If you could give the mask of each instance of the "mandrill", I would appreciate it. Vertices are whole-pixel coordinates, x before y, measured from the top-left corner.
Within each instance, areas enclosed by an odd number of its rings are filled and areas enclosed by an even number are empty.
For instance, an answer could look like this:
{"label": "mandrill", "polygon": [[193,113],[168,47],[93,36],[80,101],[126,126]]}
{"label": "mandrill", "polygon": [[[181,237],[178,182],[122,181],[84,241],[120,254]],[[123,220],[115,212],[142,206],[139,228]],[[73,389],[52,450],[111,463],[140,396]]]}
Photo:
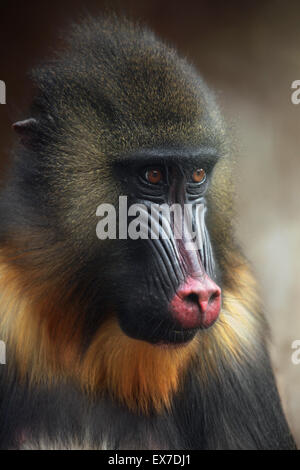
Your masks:
{"label": "mandrill", "polygon": [[[7,345],[7,364],[0,367],[0,447],[5,449],[293,449],[295,445],[283,413],[267,350],[268,329],[250,269],[233,236],[233,176],[229,142],[223,121],[213,96],[194,68],[147,29],[123,19],[105,17],[100,19],[89,18],[70,32],[66,50],[32,73],[37,88],[29,113],[12,126],[20,137],[10,175],[0,199],[0,337]],[[115,237],[98,236],[106,222],[104,209],[109,206],[117,211]],[[128,208],[128,220],[118,216],[120,199],[125,197]],[[134,236],[127,236],[136,214]],[[189,224],[184,217],[184,206],[189,206]],[[160,207],[170,208],[169,217]]]}

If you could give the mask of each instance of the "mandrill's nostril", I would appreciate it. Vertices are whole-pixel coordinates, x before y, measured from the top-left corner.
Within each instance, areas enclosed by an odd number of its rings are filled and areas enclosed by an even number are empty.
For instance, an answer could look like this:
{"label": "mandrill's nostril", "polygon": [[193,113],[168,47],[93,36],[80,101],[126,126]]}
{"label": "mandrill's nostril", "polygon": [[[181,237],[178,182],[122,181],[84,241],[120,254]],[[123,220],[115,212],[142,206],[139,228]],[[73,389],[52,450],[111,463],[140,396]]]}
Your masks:
{"label": "mandrill's nostril", "polygon": [[198,306],[199,302],[198,295],[194,293],[192,293],[183,298],[184,301],[192,304],[197,304]]}
{"label": "mandrill's nostril", "polygon": [[182,297],[183,302],[188,303],[186,304],[197,305],[203,313],[204,312],[205,312],[211,302],[212,304],[216,298],[217,299],[220,294],[216,291],[211,294],[205,294],[203,297],[203,293],[193,293],[195,292],[189,293],[189,294]]}

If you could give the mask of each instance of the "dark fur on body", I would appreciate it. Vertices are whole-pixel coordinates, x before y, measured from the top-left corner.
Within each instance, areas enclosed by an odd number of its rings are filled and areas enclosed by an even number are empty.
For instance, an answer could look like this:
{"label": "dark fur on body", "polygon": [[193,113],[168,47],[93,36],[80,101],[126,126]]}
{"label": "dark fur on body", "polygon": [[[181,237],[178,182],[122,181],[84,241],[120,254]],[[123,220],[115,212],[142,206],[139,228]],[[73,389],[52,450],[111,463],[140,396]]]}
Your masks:
{"label": "dark fur on body", "polygon": [[[125,20],[90,20],[73,30],[68,51],[34,73],[38,88],[31,111],[34,120],[25,131],[24,144],[17,152],[10,180],[3,194],[0,207],[2,280],[0,287],[0,339],[6,339],[8,364],[1,367],[0,396],[1,448],[36,447],[94,448],[237,449],[289,449],[295,447],[283,414],[266,347],[267,330],[249,268],[234,241],[232,230],[232,187],[229,152],[224,126],[213,97],[192,67],[143,28],[135,27]],[[126,384],[134,398],[118,399],[118,393],[108,387],[106,382],[98,389],[90,375],[98,368],[92,361],[102,343],[97,336],[114,311],[113,299],[119,296],[121,304],[141,312],[149,302],[156,318],[155,305],[147,299],[147,252],[138,248],[134,258],[131,248],[122,241],[99,241],[95,235],[95,210],[101,201],[117,204],[117,196],[128,192],[128,182],[117,178],[116,163],[130,167],[130,158],[142,149],[167,149],[175,154],[190,155],[198,148],[214,148],[219,155],[207,197],[207,223],[224,295],[224,310],[216,324],[210,330],[198,332],[194,349],[187,360],[182,352],[178,352],[178,367],[184,363],[179,376],[174,370],[174,384],[165,392],[162,385],[163,407],[158,399],[140,408],[138,395]],[[150,373],[156,373],[147,362],[148,350],[138,341],[131,346],[144,355]],[[157,353],[153,348],[153,364],[162,363],[164,351]],[[140,331],[147,331],[149,321],[146,314],[140,321]]]}

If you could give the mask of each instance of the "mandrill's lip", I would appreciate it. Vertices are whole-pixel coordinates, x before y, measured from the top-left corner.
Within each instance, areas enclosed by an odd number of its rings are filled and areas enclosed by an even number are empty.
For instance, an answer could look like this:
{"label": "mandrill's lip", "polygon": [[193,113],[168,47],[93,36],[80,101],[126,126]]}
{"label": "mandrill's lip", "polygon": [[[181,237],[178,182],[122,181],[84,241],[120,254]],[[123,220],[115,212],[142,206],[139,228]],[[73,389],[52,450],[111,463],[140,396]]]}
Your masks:
{"label": "mandrill's lip", "polygon": [[117,317],[119,325],[124,334],[130,338],[145,342],[155,347],[170,348],[183,347],[189,344],[194,338],[199,331],[199,327],[193,328],[183,328],[181,324],[172,317],[167,309],[162,311],[162,309],[159,310],[159,316],[155,317],[155,323],[151,317],[146,321],[142,317],[140,322],[136,322],[136,314],[133,318],[133,310],[127,308],[121,311],[118,311]]}
{"label": "mandrill's lip", "polygon": [[199,329],[197,328],[187,330],[174,330],[169,334],[167,339],[160,339],[159,341],[152,343],[154,346],[159,347],[165,349],[171,349],[182,348],[188,345],[194,338]]}
{"label": "mandrill's lip", "polygon": [[153,344],[155,345],[153,346],[158,347],[162,349],[176,349],[183,348],[190,344],[191,340],[190,340],[183,342],[179,343],[161,342]]}

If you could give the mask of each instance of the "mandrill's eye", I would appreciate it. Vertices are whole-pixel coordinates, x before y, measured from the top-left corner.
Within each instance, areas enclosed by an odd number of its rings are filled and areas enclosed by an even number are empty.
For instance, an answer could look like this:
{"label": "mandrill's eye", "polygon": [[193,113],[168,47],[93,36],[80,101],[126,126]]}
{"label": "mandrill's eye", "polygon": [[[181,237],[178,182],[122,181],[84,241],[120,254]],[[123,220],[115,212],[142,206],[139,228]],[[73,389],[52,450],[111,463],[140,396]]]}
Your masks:
{"label": "mandrill's eye", "polygon": [[206,179],[206,173],[204,169],[196,169],[193,173],[192,178],[195,183],[203,183]]}
{"label": "mandrill's eye", "polygon": [[162,173],[160,169],[156,169],[154,168],[152,169],[147,169],[145,175],[146,180],[152,184],[157,184],[161,182],[162,180]]}

